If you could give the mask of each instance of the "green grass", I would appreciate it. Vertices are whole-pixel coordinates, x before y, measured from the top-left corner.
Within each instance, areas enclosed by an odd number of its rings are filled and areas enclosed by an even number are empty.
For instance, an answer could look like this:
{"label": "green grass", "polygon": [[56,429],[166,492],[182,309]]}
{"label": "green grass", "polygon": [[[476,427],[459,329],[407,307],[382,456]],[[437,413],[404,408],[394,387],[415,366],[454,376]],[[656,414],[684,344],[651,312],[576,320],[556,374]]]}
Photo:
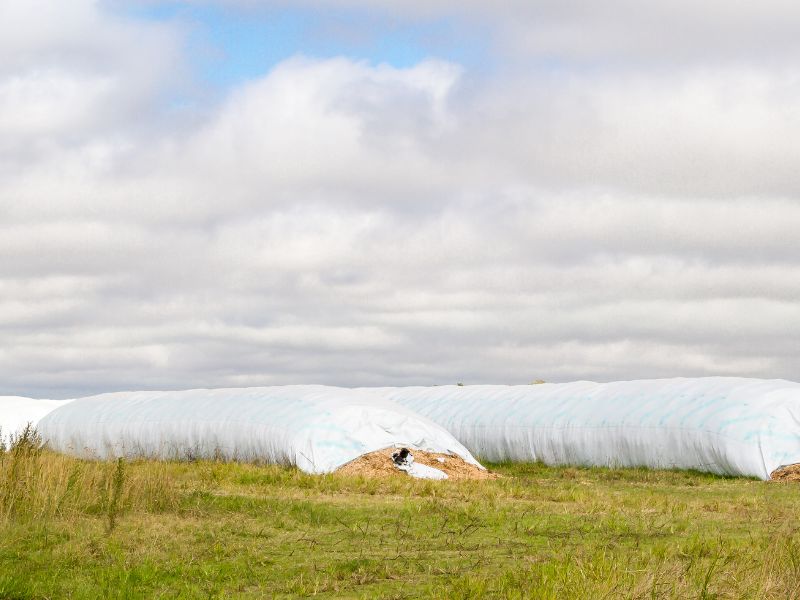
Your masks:
{"label": "green grass", "polygon": [[800,598],[800,486],[668,471],[550,468],[537,464],[493,466],[505,477],[495,481],[465,482],[381,481],[333,476],[316,477],[281,467],[221,463],[83,462],[42,450],[34,438],[0,454],[0,598],[279,598],[316,596],[334,598]]}

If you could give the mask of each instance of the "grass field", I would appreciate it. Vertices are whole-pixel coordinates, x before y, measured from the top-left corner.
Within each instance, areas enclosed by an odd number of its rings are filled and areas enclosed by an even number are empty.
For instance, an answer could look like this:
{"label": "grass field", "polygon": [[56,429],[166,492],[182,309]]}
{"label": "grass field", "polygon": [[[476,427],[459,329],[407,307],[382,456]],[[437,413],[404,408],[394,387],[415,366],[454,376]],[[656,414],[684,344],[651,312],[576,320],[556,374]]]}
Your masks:
{"label": "grass field", "polygon": [[1,453],[0,465],[0,598],[262,598],[266,597],[385,598],[800,598],[800,486],[681,472],[556,468],[536,464],[492,466],[505,477],[490,482],[427,482],[400,478],[380,481],[336,476],[310,476],[289,468],[220,463],[83,462],[40,450],[34,440]]}

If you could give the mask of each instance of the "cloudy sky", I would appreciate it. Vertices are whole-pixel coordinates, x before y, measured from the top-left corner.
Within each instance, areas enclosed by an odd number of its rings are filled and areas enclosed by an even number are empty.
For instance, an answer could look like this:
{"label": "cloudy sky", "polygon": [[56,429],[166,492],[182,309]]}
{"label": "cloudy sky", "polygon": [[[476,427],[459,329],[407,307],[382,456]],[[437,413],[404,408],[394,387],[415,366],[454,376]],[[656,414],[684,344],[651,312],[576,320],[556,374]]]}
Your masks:
{"label": "cloudy sky", "polygon": [[371,385],[592,380],[716,374],[800,379],[800,7],[793,1],[721,1],[423,0],[186,1],[0,0],[0,393],[62,398],[110,390],[311,383]]}

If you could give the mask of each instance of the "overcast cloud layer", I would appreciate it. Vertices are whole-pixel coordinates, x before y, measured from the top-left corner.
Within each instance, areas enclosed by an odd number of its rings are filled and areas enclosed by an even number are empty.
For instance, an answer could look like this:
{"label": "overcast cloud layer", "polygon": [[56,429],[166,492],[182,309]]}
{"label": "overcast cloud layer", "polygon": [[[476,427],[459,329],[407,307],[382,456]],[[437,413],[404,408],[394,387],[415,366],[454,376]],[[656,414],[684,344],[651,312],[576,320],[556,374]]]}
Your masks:
{"label": "overcast cloud layer", "polygon": [[[800,176],[800,41],[800,9],[795,2],[766,2],[753,12],[740,3],[611,2],[587,12],[584,2],[404,2],[404,14],[386,14],[408,24],[448,18],[454,28],[484,26],[492,56],[480,69],[431,57],[403,69],[355,57],[311,57],[301,51],[256,78],[218,94],[207,93],[192,75],[184,21],[135,19],[114,5],[82,0],[0,0],[0,393],[60,397],[110,390],[309,383],[352,385],[556,381],[716,374],[800,379]],[[339,0],[350,12],[381,3]],[[245,1],[224,3],[228,10],[252,11],[254,3]]]}

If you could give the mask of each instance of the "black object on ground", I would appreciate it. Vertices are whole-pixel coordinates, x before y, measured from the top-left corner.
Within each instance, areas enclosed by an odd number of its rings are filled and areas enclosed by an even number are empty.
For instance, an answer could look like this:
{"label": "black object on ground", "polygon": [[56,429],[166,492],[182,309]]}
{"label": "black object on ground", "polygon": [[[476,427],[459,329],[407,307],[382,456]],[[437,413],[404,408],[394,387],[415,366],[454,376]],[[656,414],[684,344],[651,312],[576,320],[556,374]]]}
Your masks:
{"label": "black object on ground", "polygon": [[410,451],[406,448],[402,448],[397,452],[392,453],[392,459],[395,464],[399,465],[403,465],[407,463],[410,455]]}

